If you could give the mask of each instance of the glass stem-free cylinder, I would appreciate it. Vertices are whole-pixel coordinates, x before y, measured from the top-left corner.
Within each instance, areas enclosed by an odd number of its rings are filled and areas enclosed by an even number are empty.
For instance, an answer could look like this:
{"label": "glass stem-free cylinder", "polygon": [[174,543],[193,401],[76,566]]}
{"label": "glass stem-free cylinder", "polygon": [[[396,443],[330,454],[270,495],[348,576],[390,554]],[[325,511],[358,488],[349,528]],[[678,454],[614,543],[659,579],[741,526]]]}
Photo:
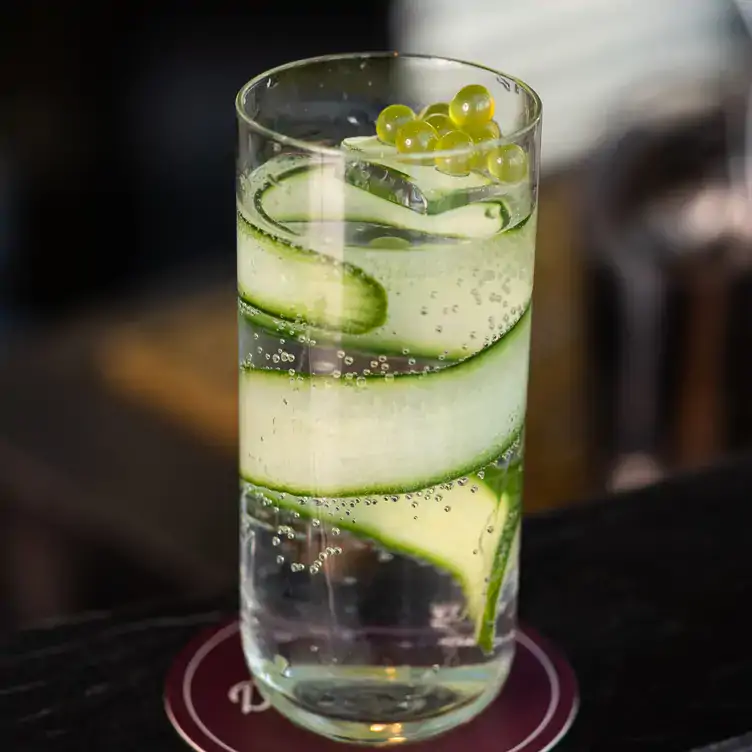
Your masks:
{"label": "glass stem-free cylinder", "polygon": [[262,694],[291,721],[332,739],[365,744],[421,740],[473,718],[497,695],[507,678],[514,654],[525,417],[537,207],[540,101],[530,88],[513,77],[478,66],[433,57],[371,54],[320,58],[286,65],[255,78],[238,94],[239,139],[237,181],[241,564],[241,613],[244,653]]}

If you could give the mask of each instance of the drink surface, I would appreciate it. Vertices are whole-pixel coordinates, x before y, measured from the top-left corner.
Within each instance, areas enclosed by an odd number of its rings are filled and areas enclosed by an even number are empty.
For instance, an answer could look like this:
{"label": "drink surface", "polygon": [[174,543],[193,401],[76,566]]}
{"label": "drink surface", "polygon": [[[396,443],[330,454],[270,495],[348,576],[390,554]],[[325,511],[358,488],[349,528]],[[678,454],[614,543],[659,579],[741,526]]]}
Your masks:
{"label": "drink surface", "polygon": [[487,172],[449,175],[428,164],[399,163],[392,148],[369,138],[346,141],[342,160],[281,155],[241,178],[238,199],[238,259],[240,359],[241,607],[245,653],[263,692],[289,717],[332,737],[370,742],[434,734],[476,714],[496,693],[508,674],[513,654],[522,477],[522,456],[536,216],[527,181],[500,181]]}

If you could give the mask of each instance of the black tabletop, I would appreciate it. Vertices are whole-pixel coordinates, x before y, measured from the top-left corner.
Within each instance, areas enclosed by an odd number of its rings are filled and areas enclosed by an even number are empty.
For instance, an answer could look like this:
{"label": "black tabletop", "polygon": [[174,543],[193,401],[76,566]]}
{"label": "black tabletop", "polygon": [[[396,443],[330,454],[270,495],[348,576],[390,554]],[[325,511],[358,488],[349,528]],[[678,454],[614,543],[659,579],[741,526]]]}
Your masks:
{"label": "black tabletop", "polygon": [[[523,547],[522,618],[561,645],[573,663],[580,682],[582,706],[576,723],[560,747],[564,752],[677,752],[752,730],[752,539],[752,461],[740,461],[637,492],[526,520]],[[225,618],[235,608],[234,596],[219,602],[154,606],[134,612],[101,615],[11,635],[0,646],[0,749],[26,752],[76,750],[179,752],[186,749],[164,716],[162,697],[164,678],[173,658],[199,628]]]}

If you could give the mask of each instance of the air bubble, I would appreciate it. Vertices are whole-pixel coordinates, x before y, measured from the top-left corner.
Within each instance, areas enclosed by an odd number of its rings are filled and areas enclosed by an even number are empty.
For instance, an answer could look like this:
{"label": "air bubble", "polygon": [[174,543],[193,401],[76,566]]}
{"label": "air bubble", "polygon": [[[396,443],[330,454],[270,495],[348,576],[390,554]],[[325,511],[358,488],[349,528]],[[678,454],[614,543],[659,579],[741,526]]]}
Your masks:
{"label": "air bubble", "polygon": [[473,555],[478,555],[479,551],[478,549],[474,549],[472,552]]}
{"label": "air bubble", "polygon": [[334,369],[331,374],[333,378],[338,379],[341,377],[341,371],[337,369]]}
{"label": "air bubble", "polygon": [[344,359],[344,363],[349,366],[353,364],[354,360],[351,356],[346,356]]}
{"label": "air bubble", "polygon": [[379,364],[378,361],[374,360],[373,359],[370,363],[370,367],[373,368],[377,368]]}
{"label": "air bubble", "polygon": [[477,493],[479,489],[480,488],[476,485],[473,485],[470,490],[471,490],[471,493]]}
{"label": "air bubble", "polygon": [[[280,358],[279,355],[275,354],[272,356],[272,360],[274,363],[278,363],[280,362]],[[268,356],[267,357],[268,359]]]}
{"label": "air bubble", "polygon": [[485,475],[485,470],[479,470],[476,474],[479,479],[484,479]]}
{"label": "air bubble", "polygon": [[408,361],[408,365],[412,366],[416,364],[416,362],[415,358],[409,358]]}
{"label": "air bubble", "polygon": [[332,527],[331,532],[332,535],[336,535],[335,536],[340,534],[340,530],[339,528],[335,526],[336,527]]}
{"label": "air bubble", "polygon": [[311,520],[311,525],[314,527],[319,527],[320,525],[321,524],[319,519],[315,519]]}
{"label": "air bubble", "polygon": [[487,533],[492,534],[494,531],[494,527],[492,526],[488,526],[487,529]]}
{"label": "air bubble", "polygon": [[409,348],[403,348],[402,350],[402,354],[404,355],[408,355],[410,351]]}
{"label": "air bubble", "polygon": [[344,358],[346,353],[342,350],[338,350],[336,353],[337,358],[342,359]]}
{"label": "air bubble", "polygon": [[380,363],[384,363],[387,361],[387,357],[384,355],[379,355],[378,358],[378,362]]}
{"label": "air bubble", "polygon": [[271,541],[273,546],[279,546],[281,542],[281,540],[279,537],[275,536],[274,536]]}
{"label": "air bubble", "polygon": [[394,374],[392,373],[385,373],[384,375],[384,379],[389,382],[393,381],[394,379]]}
{"label": "air bubble", "polygon": [[448,513],[449,512],[451,511],[451,507],[448,505],[444,507],[444,511]]}
{"label": "air bubble", "polygon": [[427,315],[428,313],[428,309],[426,306],[422,306],[420,310],[421,315]]}
{"label": "air bubble", "polygon": [[435,330],[437,333],[441,333],[443,332],[443,328],[441,325],[437,325],[435,329]]}
{"label": "air bubble", "polygon": [[295,369],[291,368],[289,369],[288,370],[288,375],[292,377],[294,377],[296,372],[295,373]]}
{"label": "air bubble", "polygon": [[284,556],[280,555],[279,554],[276,558],[276,561],[278,565],[282,565],[283,564],[285,560]]}
{"label": "air bubble", "polygon": [[366,379],[362,376],[360,376],[356,378],[356,385],[359,387],[365,387],[367,384]]}
{"label": "air bubble", "polygon": [[254,340],[258,340],[259,338],[259,334],[256,332],[254,332],[253,337]]}

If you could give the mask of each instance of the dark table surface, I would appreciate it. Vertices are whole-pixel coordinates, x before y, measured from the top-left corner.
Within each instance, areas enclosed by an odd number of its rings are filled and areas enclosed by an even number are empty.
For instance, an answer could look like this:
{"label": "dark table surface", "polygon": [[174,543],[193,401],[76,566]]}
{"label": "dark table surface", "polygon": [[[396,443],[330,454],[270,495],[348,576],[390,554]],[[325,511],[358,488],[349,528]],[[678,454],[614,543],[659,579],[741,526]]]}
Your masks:
{"label": "dark table surface", "polygon": [[[527,519],[524,533],[522,617],[566,650],[580,681],[582,706],[577,721],[559,749],[573,751],[677,752],[752,730],[752,555],[748,552],[752,529],[752,459],[676,479],[649,489]],[[200,627],[223,620],[235,607],[234,597],[215,602],[162,604],[127,613],[104,614],[9,635],[0,646],[0,749],[27,752],[39,750],[177,751],[187,749],[166,720],[162,703],[163,680],[174,656]]]}

